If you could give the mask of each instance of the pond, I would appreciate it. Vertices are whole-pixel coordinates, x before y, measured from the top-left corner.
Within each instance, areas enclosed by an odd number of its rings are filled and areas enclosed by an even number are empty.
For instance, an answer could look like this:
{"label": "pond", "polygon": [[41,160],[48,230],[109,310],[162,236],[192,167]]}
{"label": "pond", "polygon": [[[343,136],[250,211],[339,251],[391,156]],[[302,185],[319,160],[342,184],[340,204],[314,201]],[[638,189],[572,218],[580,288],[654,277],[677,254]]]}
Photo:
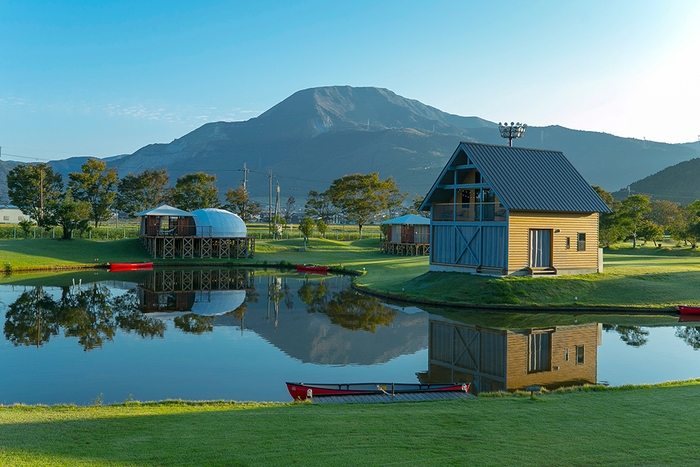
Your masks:
{"label": "pond", "polygon": [[3,332],[0,342],[0,404],[88,404],[171,399],[199,400],[290,401],[284,382],[472,382],[472,392],[521,389],[529,385],[556,387],[585,383],[628,384],[651,383],[700,377],[700,327],[678,323],[676,317],[655,317],[543,315],[427,309],[400,306],[357,293],[350,288],[350,278],[254,269],[158,269],[138,272],[73,272],[39,277],[14,275],[0,281],[0,320]]}

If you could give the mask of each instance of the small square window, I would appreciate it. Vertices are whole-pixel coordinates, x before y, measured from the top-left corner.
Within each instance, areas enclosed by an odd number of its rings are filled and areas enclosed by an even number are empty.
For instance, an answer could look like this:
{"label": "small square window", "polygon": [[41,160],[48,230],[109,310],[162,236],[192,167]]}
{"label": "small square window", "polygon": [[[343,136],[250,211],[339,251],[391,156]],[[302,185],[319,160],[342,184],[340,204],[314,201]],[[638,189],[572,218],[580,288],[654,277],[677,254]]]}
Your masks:
{"label": "small square window", "polygon": [[8,216],[3,216],[3,220],[5,221],[9,221],[10,217]]}
{"label": "small square window", "polygon": [[584,346],[576,346],[576,365],[580,365],[584,364]]}
{"label": "small square window", "polygon": [[577,247],[577,251],[585,251],[586,241],[586,234],[584,233],[578,233],[577,236],[578,236]]}

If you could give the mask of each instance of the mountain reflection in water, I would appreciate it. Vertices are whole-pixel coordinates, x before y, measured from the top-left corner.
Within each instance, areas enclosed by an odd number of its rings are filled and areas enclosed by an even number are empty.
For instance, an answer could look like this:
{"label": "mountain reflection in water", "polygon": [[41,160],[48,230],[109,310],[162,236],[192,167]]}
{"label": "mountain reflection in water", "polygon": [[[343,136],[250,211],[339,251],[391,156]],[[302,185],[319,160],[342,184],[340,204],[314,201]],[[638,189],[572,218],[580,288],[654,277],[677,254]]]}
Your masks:
{"label": "mountain reflection in water", "polygon": [[79,273],[48,276],[41,286],[18,276],[13,285],[0,285],[0,319],[3,323],[0,403],[88,403],[98,396],[108,402],[120,402],[131,396],[138,400],[181,399],[289,400],[284,380],[314,382],[472,382],[473,392],[518,390],[535,385],[551,388],[608,381],[612,384],[648,383],[700,377],[700,327],[679,325],[676,318],[654,319],[615,317],[583,316],[430,310],[393,305],[353,291],[348,277],[303,275],[282,272],[239,269],[159,270],[131,273]]}

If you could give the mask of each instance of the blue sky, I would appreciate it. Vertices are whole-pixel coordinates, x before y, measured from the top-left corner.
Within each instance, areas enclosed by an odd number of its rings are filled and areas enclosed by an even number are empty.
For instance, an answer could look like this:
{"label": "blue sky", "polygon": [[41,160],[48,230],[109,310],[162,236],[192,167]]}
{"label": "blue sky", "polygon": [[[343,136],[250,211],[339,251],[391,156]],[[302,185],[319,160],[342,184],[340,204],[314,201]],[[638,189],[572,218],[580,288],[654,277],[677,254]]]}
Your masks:
{"label": "blue sky", "polygon": [[492,121],[513,120],[539,126],[557,124],[571,128],[672,143],[697,141],[700,134],[700,2],[693,0],[479,2],[473,1],[260,1],[0,1],[0,143],[3,158],[24,161],[58,159],[78,155],[107,156],[133,152],[146,144],[171,141],[207,122],[245,120],[256,116],[300,89],[329,85],[378,86],[457,115],[475,115]]}

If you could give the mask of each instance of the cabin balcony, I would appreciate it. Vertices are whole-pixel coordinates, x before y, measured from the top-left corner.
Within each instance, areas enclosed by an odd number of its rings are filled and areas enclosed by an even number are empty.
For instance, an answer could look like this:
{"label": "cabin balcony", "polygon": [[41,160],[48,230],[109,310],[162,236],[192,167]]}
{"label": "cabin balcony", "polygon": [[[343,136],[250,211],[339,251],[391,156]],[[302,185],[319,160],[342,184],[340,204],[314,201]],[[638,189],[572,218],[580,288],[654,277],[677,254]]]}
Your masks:
{"label": "cabin balcony", "polygon": [[454,203],[434,204],[432,207],[432,215],[431,220],[434,222],[506,222],[506,208],[499,202],[483,202],[481,203]]}

